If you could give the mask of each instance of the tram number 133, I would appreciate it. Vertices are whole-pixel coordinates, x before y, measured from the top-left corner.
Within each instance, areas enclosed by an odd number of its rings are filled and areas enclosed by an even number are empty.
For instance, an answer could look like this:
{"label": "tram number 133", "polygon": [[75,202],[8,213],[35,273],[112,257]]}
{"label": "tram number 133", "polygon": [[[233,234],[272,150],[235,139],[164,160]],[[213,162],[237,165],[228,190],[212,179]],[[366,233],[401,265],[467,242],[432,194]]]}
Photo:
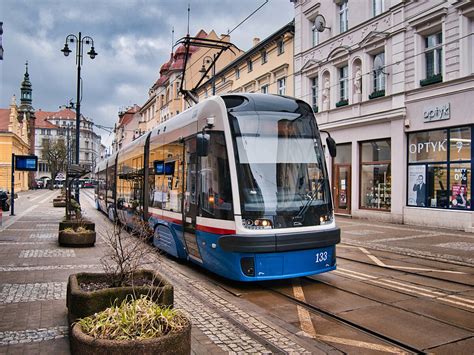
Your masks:
{"label": "tram number 133", "polygon": [[325,250],[325,252],[316,253],[316,263],[318,263],[322,262],[327,261],[328,255],[328,254]]}

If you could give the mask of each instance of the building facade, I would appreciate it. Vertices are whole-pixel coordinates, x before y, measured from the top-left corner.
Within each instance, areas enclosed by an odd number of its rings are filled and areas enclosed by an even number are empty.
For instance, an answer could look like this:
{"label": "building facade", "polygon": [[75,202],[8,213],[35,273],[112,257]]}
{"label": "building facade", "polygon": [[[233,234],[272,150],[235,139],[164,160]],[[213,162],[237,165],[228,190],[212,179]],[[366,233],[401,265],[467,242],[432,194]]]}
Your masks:
{"label": "building facade", "polygon": [[[149,90],[148,95],[148,99],[140,110],[141,118],[139,127],[142,133],[150,130],[160,123],[165,121],[178,114],[190,106],[185,100],[179,91],[181,86],[183,69],[186,55],[184,45],[179,45],[175,51],[170,55],[170,59],[160,67],[159,77]],[[207,68],[219,50],[214,48],[210,48],[190,46],[184,81],[183,88],[189,90],[193,89],[202,77],[201,71],[203,67]],[[234,47],[233,49],[224,51],[216,61],[216,71],[219,71],[244,52]],[[225,42],[230,42],[230,36],[224,34],[219,36],[212,30],[208,33],[202,29],[194,36],[199,38]]]}
{"label": "building facade", "polygon": [[295,1],[295,95],[313,105],[320,129],[329,131],[338,144],[337,157],[331,160],[328,156],[336,212],[358,217],[402,223],[442,227],[472,231],[474,224],[472,200],[472,140],[474,116],[471,109],[474,96],[474,49],[473,32],[474,4],[469,1],[433,1],[367,0],[364,7],[361,2],[338,0],[334,1]]}
{"label": "building facade", "polygon": [[[76,121],[76,113],[70,109],[66,108],[55,112],[44,111],[40,110],[36,110],[36,136],[35,153],[38,157],[39,167],[35,177],[38,179],[51,178],[51,173],[47,162],[43,158],[43,148],[46,140],[53,141],[59,139],[64,139],[67,149],[67,161],[72,164],[75,164],[75,155],[76,147],[75,143]],[[93,129],[93,122],[89,119],[81,115],[80,130],[80,148],[79,152],[80,158],[80,164],[89,170],[93,171],[97,163],[100,159],[101,141],[101,137]],[[59,178],[65,177],[65,172],[60,172]]]}
{"label": "building facade", "polygon": [[[9,109],[0,109],[0,189],[10,191],[11,189],[11,178],[12,154],[19,155],[28,155],[30,150],[29,146],[28,125],[28,120],[20,120],[15,96],[13,96]],[[15,171],[15,192],[28,190],[28,172],[20,171]]]}
{"label": "building facade", "polygon": [[113,143],[113,151],[118,151],[124,146],[131,142],[142,135],[146,131],[144,126],[141,125],[142,121],[142,117],[140,113],[140,107],[136,104],[128,108],[123,111],[119,112],[119,119],[116,125],[114,130],[115,136]]}
{"label": "building facade", "polygon": [[281,95],[294,96],[293,75],[293,53],[294,24],[292,21],[262,41],[258,38],[254,38],[253,47],[249,50],[241,55],[203,83],[197,90],[200,101],[212,95],[214,90],[217,95],[230,92],[257,92],[267,94],[277,94]]}
{"label": "building facade", "polygon": [[[9,109],[0,109],[0,188],[11,191],[12,169],[12,154],[19,155],[30,155],[34,154],[35,135],[35,111],[32,105],[32,86],[29,79],[28,66],[26,62],[24,77],[20,87],[20,106],[17,105],[15,96],[12,97],[11,103]],[[15,191],[23,191],[33,186],[34,180],[34,172],[15,171],[14,182]]]}

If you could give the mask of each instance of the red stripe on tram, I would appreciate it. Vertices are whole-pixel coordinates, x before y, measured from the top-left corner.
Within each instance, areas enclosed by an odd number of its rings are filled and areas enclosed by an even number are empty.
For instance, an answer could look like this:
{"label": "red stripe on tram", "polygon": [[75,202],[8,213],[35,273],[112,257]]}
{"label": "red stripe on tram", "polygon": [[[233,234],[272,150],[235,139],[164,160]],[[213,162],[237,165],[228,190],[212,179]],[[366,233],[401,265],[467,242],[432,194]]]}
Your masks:
{"label": "red stripe on tram", "polygon": [[226,235],[231,234],[235,234],[236,232],[235,230],[231,230],[227,229],[213,227],[201,225],[197,225],[196,228],[196,230],[213,234]]}

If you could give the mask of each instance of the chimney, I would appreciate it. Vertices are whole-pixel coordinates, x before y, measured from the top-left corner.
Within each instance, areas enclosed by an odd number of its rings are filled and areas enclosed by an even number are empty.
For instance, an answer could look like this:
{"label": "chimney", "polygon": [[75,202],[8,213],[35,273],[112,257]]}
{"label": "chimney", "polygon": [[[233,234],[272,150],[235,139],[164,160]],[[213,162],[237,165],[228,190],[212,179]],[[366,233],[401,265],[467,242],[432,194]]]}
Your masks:
{"label": "chimney", "polygon": [[253,46],[256,46],[259,42],[260,44],[260,38],[254,37],[253,40]]}

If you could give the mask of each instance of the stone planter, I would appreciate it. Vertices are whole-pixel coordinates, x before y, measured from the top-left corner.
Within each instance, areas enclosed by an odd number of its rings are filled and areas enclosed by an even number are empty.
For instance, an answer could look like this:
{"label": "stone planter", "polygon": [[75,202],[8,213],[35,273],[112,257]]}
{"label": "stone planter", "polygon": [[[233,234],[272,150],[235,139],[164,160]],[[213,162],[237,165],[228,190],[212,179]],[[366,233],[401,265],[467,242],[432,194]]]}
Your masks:
{"label": "stone planter", "polygon": [[101,354],[128,355],[132,354],[136,355],[153,354],[190,354],[191,350],[191,323],[189,322],[187,327],[180,332],[169,334],[159,338],[139,340],[116,340],[96,339],[84,333],[79,325],[75,324],[72,328],[70,336],[71,354],[77,354],[92,355]]}
{"label": "stone planter", "polygon": [[144,277],[150,279],[154,278],[156,286],[115,287],[92,291],[83,291],[79,284],[84,281],[95,282],[101,282],[106,280],[106,275],[103,273],[82,273],[74,274],[69,276],[67,288],[66,303],[68,310],[68,319],[70,324],[79,318],[83,318],[106,309],[111,306],[114,302],[121,303],[127,296],[132,295],[138,297],[141,295],[149,295],[153,301],[160,305],[173,307],[174,298],[174,290],[172,285],[157,272],[146,270],[141,270],[135,274],[135,278]]}
{"label": "stone planter", "polygon": [[79,233],[74,231],[70,231],[60,230],[58,240],[60,246],[75,247],[90,247],[94,246],[96,239],[96,231],[90,231],[83,233]]}
{"label": "stone planter", "polygon": [[95,223],[91,222],[87,220],[64,220],[59,223],[59,231],[61,231],[67,228],[71,228],[76,229],[76,228],[81,226],[91,231],[95,231]]}
{"label": "stone planter", "polygon": [[66,200],[62,199],[53,199],[53,206],[56,207],[66,207]]}

